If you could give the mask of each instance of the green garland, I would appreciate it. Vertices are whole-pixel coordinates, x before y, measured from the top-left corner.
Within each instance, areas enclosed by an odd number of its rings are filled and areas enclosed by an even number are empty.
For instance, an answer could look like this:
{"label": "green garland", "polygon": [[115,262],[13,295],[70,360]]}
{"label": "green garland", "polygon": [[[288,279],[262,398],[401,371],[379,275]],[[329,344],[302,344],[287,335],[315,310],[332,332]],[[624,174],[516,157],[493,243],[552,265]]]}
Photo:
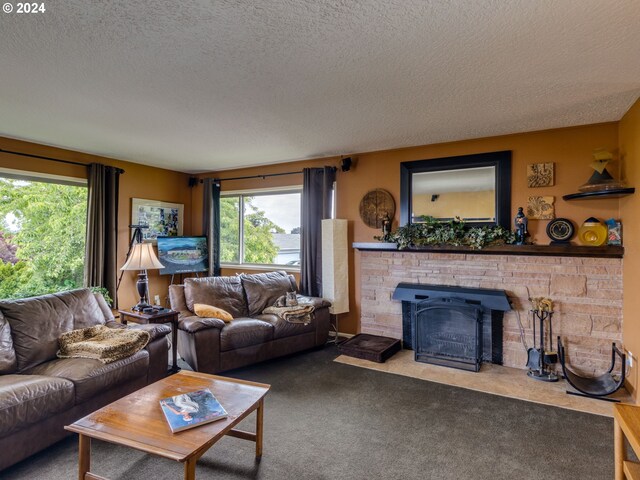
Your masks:
{"label": "green garland", "polygon": [[511,244],[515,242],[515,233],[500,226],[466,227],[463,221],[455,220],[448,222],[438,222],[434,217],[424,216],[421,223],[415,223],[400,227],[394,232],[381,237],[375,237],[376,239],[397,244],[399,250],[403,250],[412,247],[430,246],[439,245],[466,246],[472,249],[481,249],[486,246],[500,244]]}

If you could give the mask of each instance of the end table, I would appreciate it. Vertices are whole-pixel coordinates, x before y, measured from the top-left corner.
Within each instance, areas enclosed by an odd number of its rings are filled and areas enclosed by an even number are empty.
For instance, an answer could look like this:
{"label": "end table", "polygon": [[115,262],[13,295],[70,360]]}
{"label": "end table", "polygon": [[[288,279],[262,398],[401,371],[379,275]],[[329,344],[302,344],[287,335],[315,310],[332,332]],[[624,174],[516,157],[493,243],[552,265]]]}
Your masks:
{"label": "end table", "polygon": [[171,323],[172,329],[172,365],[169,369],[170,374],[176,373],[180,371],[180,367],[177,364],[177,341],[178,319],[178,312],[168,309],[164,309],[156,313],[146,313],[128,310],[118,310],[121,323],[126,325],[128,320],[138,324],[161,323]]}

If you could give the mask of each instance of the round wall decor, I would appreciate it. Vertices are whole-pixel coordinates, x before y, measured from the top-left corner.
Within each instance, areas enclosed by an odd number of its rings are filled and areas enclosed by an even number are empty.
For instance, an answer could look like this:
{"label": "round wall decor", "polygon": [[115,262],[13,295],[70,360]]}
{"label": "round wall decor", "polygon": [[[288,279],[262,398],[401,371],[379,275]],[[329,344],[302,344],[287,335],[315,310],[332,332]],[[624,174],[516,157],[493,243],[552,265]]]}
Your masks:
{"label": "round wall decor", "polygon": [[575,229],[571,221],[567,219],[563,218],[557,218],[549,222],[546,229],[547,234],[553,243],[568,243],[573,236],[575,231]]}
{"label": "round wall decor", "polygon": [[376,189],[368,192],[364,195],[360,203],[359,208],[360,217],[366,225],[372,228],[382,228],[383,221],[387,215],[392,220],[395,214],[395,202],[391,194],[385,190],[381,189]]}

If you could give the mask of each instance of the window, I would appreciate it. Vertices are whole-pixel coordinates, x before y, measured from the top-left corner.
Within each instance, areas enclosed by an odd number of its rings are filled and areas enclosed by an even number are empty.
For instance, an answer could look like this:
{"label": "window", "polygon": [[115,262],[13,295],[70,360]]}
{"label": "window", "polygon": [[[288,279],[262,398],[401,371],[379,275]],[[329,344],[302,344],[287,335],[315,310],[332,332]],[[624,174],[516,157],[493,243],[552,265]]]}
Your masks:
{"label": "window", "polygon": [[2,169],[0,173],[0,298],[20,298],[82,287],[84,266],[87,198],[86,180],[43,175],[35,177],[24,172],[9,171]]}
{"label": "window", "polygon": [[232,192],[221,195],[220,207],[221,215],[221,263],[232,264],[248,264],[279,265],[298,268],[300,260],[301,189],[288,189],[277,191]]}

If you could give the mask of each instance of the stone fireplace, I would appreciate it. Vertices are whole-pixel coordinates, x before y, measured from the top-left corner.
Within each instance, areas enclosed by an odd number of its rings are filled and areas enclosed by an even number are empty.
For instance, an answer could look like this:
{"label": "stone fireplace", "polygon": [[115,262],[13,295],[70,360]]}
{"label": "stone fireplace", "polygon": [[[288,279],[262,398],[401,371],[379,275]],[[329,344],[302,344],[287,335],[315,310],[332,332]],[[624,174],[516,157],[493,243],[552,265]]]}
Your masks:
{"label": "stone fireplace", "polygon": [[523,369],[526,363],[526,353],[521,343],[517,317],[519,315],[525,330],[525,337],[531,347],[533,333],[529,298],[538,296],[551,297],[555,302],[554,333],[563,337],[571,365],[584,374],[602,373],[608,369],[611,359],[611,342],[622,344],[622,255],[583,256],[580,252],[584,247],[575,247],[566,254],[551,255],[527,253],[522,255],[512,253],[527,250],[514,247],[511,252],[462,252],[381,250],[376,244],[355,244],[359,252],[355,259],[360,281],[361,332],[403,339],[403,301],[391,298],[399,282],[430,286],[450,286],[504,290],[514,309],[505,313],[502,330],[502,359],[503,365]]}

